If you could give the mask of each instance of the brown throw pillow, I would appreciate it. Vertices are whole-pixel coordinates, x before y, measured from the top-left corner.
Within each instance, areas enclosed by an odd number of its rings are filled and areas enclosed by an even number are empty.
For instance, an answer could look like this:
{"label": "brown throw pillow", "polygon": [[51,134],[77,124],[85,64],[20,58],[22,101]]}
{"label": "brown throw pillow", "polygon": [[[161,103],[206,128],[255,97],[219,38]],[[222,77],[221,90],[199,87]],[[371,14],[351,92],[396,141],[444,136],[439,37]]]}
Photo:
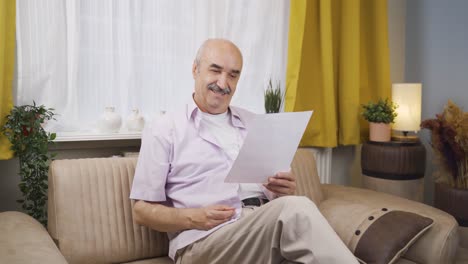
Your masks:
{"label": "brown throw pillow", "polygon": [[370,217],[366,220],[370,221],[374,220],[366,230],[362,233],[356,229],[355,236],[360,236],[355,249],[354,254],[362,263],[373,264],[391,264],[398,260],[403,253],[422,235],[433,225],[434,221],[430,218],[424,217],[414,213],[401,211],[390,211],[374,219]]}

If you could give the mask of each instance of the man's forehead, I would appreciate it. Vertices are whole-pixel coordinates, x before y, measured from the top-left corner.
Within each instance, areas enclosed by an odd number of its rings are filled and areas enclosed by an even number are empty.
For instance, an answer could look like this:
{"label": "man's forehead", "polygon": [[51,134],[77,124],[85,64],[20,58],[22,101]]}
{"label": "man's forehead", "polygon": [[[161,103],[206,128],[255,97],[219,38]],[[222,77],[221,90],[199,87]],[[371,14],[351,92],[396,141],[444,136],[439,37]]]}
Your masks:
{"label": "man's forehead", "polygon": [[241,64],[239,63],[228,63],[224,62],[221,60],[211,60],[207,59],[201,61],[208,67],[223,69],[231,69],[240,70],[241,66]]}
{"label": "man's forehead", "polygon": [[207,67],[211,67],[220,68],[227,70],[233,70],[240,71],[242,67],[242,58],[233,54],[219,53],[211,53],[210,51],[210,54],[205,54],[208,56],[202,56],[201,60]]}

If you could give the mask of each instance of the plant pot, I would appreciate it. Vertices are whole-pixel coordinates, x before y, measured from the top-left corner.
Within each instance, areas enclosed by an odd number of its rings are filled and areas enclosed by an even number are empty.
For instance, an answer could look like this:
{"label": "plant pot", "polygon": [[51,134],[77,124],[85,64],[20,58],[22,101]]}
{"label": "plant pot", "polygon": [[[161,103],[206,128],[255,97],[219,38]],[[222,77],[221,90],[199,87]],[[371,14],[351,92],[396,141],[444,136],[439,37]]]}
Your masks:
{"label": "plant pot", "polygon": [[468,203],[468,190],[464,189],[452,188],[446,184],[440,183],[435,183],[434,202],[434,206],[452,215],[458,221],[459,225],[464,227],[468,227],[468,210],[465,208]]}
{"label": "plant pot", "polygon": [[369,125],[370,132],[369,135],[369,140],[372,141],[385,142],[389,142],[391,139],[391,128],[390,124],[382,123],[378,123],[370,122]]}

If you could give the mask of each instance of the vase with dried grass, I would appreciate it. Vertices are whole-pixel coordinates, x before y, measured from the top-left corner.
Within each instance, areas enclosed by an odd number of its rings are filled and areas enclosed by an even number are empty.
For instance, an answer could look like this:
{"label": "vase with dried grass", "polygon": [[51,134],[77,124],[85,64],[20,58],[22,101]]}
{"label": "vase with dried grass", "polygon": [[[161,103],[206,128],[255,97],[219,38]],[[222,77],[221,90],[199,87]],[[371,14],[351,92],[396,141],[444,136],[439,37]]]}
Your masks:
{"label": "vase with dried grass", "polygon": [[468,112],[464,112],[456,104],[449,100],[442,113],[436,115],[436,118],[424,120],[421,124],[421,127],[431,130],[431,143],[436,163],[441,164],[434,174],[436,183],[434,197],[434,204],[436,207],[454,215],[461,226],[468,226],[468,210],[465,209],[468,202]]}
{"label": "vase with dried grass", "polygon": [[468,161],[467,157],[468,151],[468,112],[464,112],[455,104],[449,100],[443,112],[436,115],[436,118],[424,120],[421,124],[421,127],[431,130],[431,143],[435,156],[441,161],[442,169],[447,173],[440,173],[436,175],[437,177],[436,181],[444,183],[452,187],[464,189],[468,189]]}

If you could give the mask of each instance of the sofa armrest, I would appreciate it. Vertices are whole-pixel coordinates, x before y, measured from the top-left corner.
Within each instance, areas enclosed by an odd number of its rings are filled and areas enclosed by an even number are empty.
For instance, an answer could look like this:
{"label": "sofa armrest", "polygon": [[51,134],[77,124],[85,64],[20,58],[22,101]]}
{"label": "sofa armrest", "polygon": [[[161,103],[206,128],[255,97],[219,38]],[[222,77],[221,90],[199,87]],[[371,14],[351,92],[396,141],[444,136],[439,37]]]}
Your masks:
{"label": "sofa armrest", "polygon": [[33,218],[21,212],[2,212],[0,215],[0,263],[18,264],[39,263],[61,264],[67,262],[58,249],[44,227],[37,221]]}
{"label": "sofa armrest", "polygon": [[413,244],[403,256],[407,259],[419,263],[438,263],[453,263],[458,245],[458,225],[455,219],[450,215],[433,207],[417,202],[391,195],[370,190],[357,188],[334,185],[322,185],[322,189],[324,194],[324,200],[320,205],[320,209],[335,230],[344,230],[352,227],[347,225],[350,219],[348,216],[343,215],[343,211],[347,211],[351,214],[353,213],[351,207],[366,206],[372,208],[386,208],[396,210],[408,211],[428,217],[434,220],[434,225],[420,238]]}

